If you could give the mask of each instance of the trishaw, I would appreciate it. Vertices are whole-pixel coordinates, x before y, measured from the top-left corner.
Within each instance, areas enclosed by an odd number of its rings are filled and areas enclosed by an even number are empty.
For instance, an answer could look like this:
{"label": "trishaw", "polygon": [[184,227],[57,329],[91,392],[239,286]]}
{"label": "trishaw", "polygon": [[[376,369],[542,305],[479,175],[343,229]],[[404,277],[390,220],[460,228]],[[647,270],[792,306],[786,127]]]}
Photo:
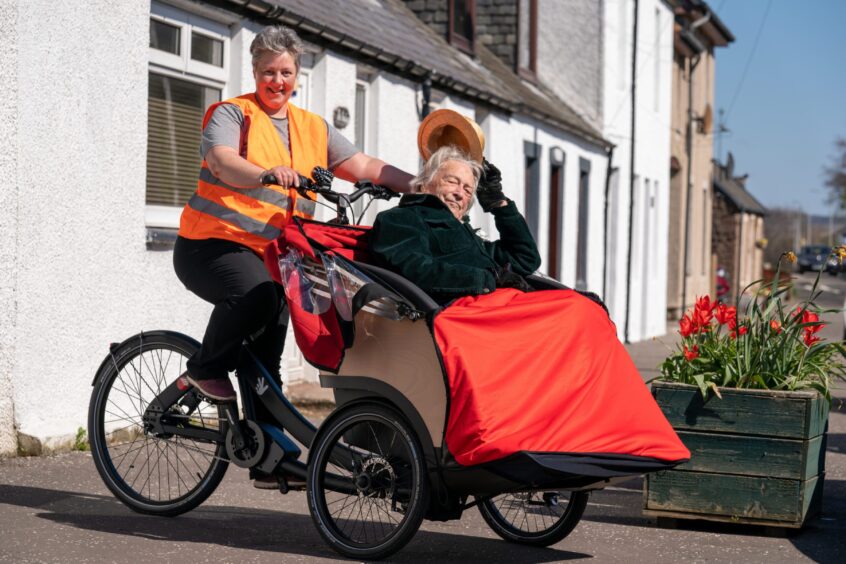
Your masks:
{"label": "trishaw", "polygon": [[[450,410],[450,386],[432,330],[434,316],[443,308],[408,280],[367,260],[367,229],[347,223],[351,204],[363,196],[386,199],[395,195],[371,183],[360,183],[349,196],[331,190],[331,173],[315,170],[315,181],[302,178],[301,194],[317,194],[335,205],[336,219],[326,223],[297,219],[268,250],[265,261],[276,279],[284,284],[297,342],[306,359],[321,369],[320,384],[334,390],[336,409],[317,426],[288,402],[279,386],[250,351],[250,338],[245,343],[237,371],[240,403],[211,403],[183,378],[186,362],[200,344],[191,337],[171,331],[145,331],[113,345],[96,373],[89,414],[89,434],[96,468],[113,494],[136,512],[173,517],[198,506],[217,488],[229,464],[277,476],[280,492],[287,493],[290,478],[305,479],[308,507],[319,532],[332,548],[351,559],[379,559],[396,552],[410,540],[424,520],[455,520],[475,505],[488,525],[505,541],[543,547],[563,540],[579,522],[591,491],[642,473],[668,468],[678,463],[646,456],[612,456],[596,453],[517,452],[495,461],[469,466],[457,463],[445,440]],[[540,289],[564,288],[557,281],[533,275],[529,283]]]}

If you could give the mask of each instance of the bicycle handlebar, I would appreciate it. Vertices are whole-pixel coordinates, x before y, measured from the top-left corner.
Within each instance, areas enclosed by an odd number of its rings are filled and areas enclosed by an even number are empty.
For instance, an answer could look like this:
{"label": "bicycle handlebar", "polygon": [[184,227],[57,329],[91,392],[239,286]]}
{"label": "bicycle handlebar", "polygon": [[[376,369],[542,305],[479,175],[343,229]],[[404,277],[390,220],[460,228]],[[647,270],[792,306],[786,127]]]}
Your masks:
{"label": "bicycle handlebar", "polygon": [[[312,173],[318,180],[318,182],[299,174],[299,184],[295,189],[303,196],[309,198],[307,192],[313,192],[320,195],[328,201],[336,205],[343,201],[347,203],[355,202],[363,196],[369,194],[374,198],[388,200],[400,195],[386,187],[376,184],[369,180],[361,180],[354,184],[356,190],[348,195],[332,190],[331,183],[334,178],[331,172],[316,166]],[[279,185],[278,179],[271,173],[262,177],[261,182],[265,184]]]}

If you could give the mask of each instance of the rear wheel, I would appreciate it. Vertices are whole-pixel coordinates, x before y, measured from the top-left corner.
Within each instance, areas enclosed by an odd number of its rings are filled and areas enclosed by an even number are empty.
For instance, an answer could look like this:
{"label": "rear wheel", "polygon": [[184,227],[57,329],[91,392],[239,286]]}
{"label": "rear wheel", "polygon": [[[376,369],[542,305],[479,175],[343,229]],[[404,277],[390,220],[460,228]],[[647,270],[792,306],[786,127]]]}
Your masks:
{"label": "rear wheel", "polygon": [[483,518],[495,533],[507,541],[531,546],[549,546],[561,541],[573,530],[580,520],[587,504],[589,492],[532,491],[500,495],[480,502],[478,506]]}
{"label": "rear wheel", "polygon": [[[172,516],[189,511],[204,501],[220,483],[228,466],[224,445],[177,436],[155,436],[144,426],[143,415],[152,400],[185,371],[186,362],[199,346],[193,339],[173,332],[153,332],[132,337],[113,352],[97,376],[89,408],[89,435],[94,463],[106,485],[118,499],[139,513]],[[218,431],[220,420],[224,417],[223,408],[204,401],[190,387],[168,415],[173,420],[185,420],[185,426]]]}
{"label": "rear wheel", "polygon": [[307,496],[310,512],[319,532],[331,547],[344,556],[360,559],[381,559],[401,549],[419,529],[428,503],[428,486],[425,462],[419,442],[404,418],[391,409],[377,404],[351,406],[335,416],[314,444],[308,467]]}

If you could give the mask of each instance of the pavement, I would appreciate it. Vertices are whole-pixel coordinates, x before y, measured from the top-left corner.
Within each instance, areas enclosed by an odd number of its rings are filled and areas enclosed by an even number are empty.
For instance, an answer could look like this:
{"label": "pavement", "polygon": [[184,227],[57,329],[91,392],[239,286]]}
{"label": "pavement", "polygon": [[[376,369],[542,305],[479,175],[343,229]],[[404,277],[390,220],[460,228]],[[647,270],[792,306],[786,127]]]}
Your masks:
{"label": "pavement", "polygon": [[[325,545],[312,523],[302,491],[284,495],[252,488],[245,470],[231,466],[220,487],[202,506],[177,518],[148,517],[131,512],[110,494],[97,474],[88,453],[76,452],[55,456],[0,460],[0,562],[240,562],[327,562],[344,561]],[[770,536],[773,531],[756,527],[696,522],[682,523],[678,529],[659,528],[654,519],[642,515],[642,482],[639,478],[592,494],[582,521],[564,541],[550,548],[540,549],[511,545],[492,534],[476,510],[468,510],[460,520],[443,523],[425,522],[409,545],[391,559],[398,562],[558,562],[570,560],[637,563],[714,562],[844,562],[846,540],[846,390],[838,389],[830,418],[823,513],[802,530],[786,536]],[[657,366],[676,339],[670,336],[626,346],[646,380],[657,374]],[[316,419],[325,411],[332,396],[315,386],[291,384],[287,393]],[[823,307],[841,307],[846,289],[846,278],[824,280],[830,289]],[[821,333],[828,339],[843,338],[843,319],[839,313],[823,318],[830,323]]]}

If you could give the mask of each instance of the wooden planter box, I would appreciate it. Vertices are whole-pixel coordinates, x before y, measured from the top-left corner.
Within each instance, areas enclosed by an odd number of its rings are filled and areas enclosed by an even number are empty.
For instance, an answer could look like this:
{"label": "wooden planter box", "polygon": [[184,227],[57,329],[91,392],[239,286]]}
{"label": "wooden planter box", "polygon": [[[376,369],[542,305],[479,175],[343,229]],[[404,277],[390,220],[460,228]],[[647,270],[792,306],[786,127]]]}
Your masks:
{"label": "wooden planter box", "polygon": [[691,461],[672,470],[650,474],[644,480],[644,514],[657,517],[710,520],[793,528],[800,528],[807,519],[820,512],[824,479],[828,402],[817,392],[788,392],[721,388],[722,399],[713,396],[705,400],[696,386],[653,381],[652,393],[663,412],[691,453]]}

